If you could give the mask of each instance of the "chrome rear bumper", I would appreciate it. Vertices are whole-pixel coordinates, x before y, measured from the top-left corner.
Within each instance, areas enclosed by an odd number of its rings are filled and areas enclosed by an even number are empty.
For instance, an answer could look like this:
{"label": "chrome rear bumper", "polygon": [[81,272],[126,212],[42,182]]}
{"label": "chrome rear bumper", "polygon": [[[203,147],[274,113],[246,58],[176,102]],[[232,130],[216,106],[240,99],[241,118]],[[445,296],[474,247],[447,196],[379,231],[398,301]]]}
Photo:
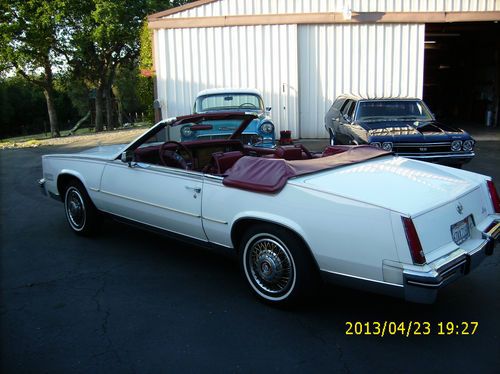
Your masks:
{"label": "chrome rear bumper", "polygon": [[437,296],[438,290],[467,274],[481,263],[485,257],[493,254],[495,243],[495,238],[487,236],[480,246],[474,250],[451,260],[438,268],[425,272],[410,270],[403,270],[404,292],[404,296],[407,301],[422,303],[433,303]]}

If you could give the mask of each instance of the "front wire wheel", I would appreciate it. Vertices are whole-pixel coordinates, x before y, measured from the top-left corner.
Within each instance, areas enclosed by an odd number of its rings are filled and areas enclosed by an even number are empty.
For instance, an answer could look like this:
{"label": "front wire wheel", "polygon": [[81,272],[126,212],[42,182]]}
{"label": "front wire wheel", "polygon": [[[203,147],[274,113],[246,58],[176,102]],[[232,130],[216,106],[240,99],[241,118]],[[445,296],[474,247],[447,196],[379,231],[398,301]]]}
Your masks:
{"label": "front wire wheel", "polygon": [[64,196],[64,205],[66,217],[70,228],[76,233],[80,235],[89,235],[94,233],[98,218],[98,214],[97,210],[90,199],[83,185],[78,181],[74,180],[67,185]]}
{"label": "front wire wheel", "polygon": [[260,299],[276,305],[293,304],[302,300],[308,291],[313,291],[317,273],[309,254],[294,234],[283,228],[266,225],[258,225],[247,231],[243,238],[240,253],[244,275],[251,288]]}

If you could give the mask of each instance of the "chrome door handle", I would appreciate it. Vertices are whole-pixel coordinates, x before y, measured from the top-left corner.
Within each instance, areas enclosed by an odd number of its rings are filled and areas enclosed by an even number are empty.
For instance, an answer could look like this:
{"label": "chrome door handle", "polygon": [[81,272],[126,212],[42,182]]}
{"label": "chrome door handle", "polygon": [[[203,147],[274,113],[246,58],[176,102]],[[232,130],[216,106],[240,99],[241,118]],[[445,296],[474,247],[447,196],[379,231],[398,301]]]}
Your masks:
{"label": "chrome door handle", "polygon": [[196,193],[201,193],[201,188],[197,187],[187,186],[185,186],[186,189],[194,191]]}

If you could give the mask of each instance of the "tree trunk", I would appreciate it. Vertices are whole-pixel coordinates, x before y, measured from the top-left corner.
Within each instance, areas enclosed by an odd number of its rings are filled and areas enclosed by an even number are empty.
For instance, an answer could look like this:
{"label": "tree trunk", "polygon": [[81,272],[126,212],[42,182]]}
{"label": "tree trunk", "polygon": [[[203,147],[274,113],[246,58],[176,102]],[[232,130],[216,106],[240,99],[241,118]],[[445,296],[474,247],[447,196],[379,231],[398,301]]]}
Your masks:
{"label": "tree trunk", "polygon": [[95,106],[96,113],[95,116],[95,132],[99,132],[103,130],[103,96],[103,89],[100,84],[96,89]]}
{"label": "tree trunk", "polygon": [[106,89],[105,93],[106,101],[106,105],[107,127],[108,130],[113,130],[114,128],[113,113],[113,99],[111,89],[111,87],[107,86]]}
{"label": "tree trunk", "polygon": [[123,127],[123,106],[121,98],[121,94],[119,90],[116,86],[113,86],[112,89],[113,94],[117,102],[117,119],[119,127]]}
{"label": "tree trunk", "polygon": [[47,87],[42,91],[44,91],[44,95],[46,99],[47,106],[49,118],[51,132],[51,136],[54,137],[59,137],[60,135],[58,121],[54,103],[54,92],[52,88],[53,87]]}
{"label": "tree trunk", "polygon": [[44,95],[46,99],[48,112],[51,131],[51,137],[58,137],[60,136],[58,120],[57,115],[55,108],[54,97],[53,80],[52,69],[48,56],[46,57],[44,66],[45,74]]}
{"label": "tree trunk", "polygon": [[83,123],[90,117],[91,113],[91,111],[89,110],[84,117],[82,117],[70,131],[69,134],[72,135],[76,132]]}

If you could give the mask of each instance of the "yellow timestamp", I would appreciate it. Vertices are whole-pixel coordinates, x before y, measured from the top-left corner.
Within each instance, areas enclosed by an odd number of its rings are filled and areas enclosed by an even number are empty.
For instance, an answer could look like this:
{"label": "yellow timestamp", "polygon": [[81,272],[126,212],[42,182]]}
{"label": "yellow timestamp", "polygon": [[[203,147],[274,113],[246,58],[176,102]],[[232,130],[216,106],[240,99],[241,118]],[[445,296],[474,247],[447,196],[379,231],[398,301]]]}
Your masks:
{"label": "yellow timestamp", "polygon": [[465,321],[457,322],[449,321],[443,322],[413,321],[373,321],[363,322],[359,321],[355,322],[348,321],[344,323],[346,328],[345,335],[370,335],[383,337],[386,336],[393,336],[397,335],[406,337],[415,336],[438,335],[472,335],[476,334],[478,330],[479,322],[475,321]]}

